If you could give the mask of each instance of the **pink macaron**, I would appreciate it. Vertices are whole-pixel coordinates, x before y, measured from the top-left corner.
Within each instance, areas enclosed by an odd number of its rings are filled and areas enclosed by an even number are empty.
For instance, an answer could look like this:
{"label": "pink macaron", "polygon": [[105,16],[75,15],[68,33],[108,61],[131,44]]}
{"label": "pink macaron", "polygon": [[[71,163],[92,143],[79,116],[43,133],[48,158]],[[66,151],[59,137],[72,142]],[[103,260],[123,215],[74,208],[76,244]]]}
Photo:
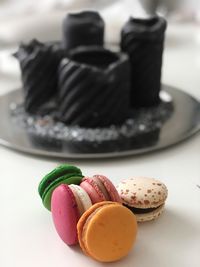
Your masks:
{"label": "pink macaron", "polygon": [[53,192],[51,202],[51,208],[53,220],[56,230],[61,239],[68,245],[74,245],[78,243],[77,230],[76,226],[79,219],[86,209],[87,210],[92,204],[92,203],[88,195],[83,188],[76,185],[72,185],[62,184],[56,188]]}
{"label": "pink macaron", "polygon": [[88,194],[93,204],[103,201],[112,201],[121,203],[121,199],[115,187],[111,181],[106,177],[102,175],[95,175],[92,177],[84,177],[80,185]]}

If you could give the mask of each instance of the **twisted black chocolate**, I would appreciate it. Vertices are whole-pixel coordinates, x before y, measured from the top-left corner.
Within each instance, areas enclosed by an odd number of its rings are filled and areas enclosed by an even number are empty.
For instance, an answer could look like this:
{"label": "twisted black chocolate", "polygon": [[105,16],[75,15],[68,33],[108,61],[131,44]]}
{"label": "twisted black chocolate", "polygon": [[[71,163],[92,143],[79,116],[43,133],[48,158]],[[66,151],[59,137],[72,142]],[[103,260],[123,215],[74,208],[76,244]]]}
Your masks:
{"label": "twisted black chocolate", "polygon": [[70,49],[80,46],[98,45],[102,46],[104,41],[104,22],[102,18],[98,12],[92,11],[83,11],[81,12],[75,13],[71,13],[67,15],[63,22],[63,42],[66,52],[68,53]]}
{"label": "twisted black chocolate", "polygon": [[166,28],[166,21],[162,18],[157,17],[149,20],[130,19],[123,28],[121,36],[121,50],[127,52],[129,56],[131,65],[131,104],[133,107],[150,106],[157,104],[159,101],[159,96],[161,75],[162,59],[164,37],[164,33]]}
{"label": "twisted black chocolate", "polygon": [[[84,64],[80,64],[72,60],[64,59],[61,63],[59,74],[59,118],[67,124],[72,125],[78,125],[84,127],[101,127],[113,124],[119,124],[126,120],[129,109],[129,85],[127,76],[128,74],[128,70],[127,61],[121,65],[107,71],[101,69],[96,67]],[[126,74],[124,76],[124,70]]]}
{"label": "twisted black chocolate", "polygon": [[42,106],[55,96],[57,89],[57,68],[62,56],[61,52],[57,49],[55,49],[53,45],[43,44],[33,39],[29,44],[25,45],[21,45],[16,55],[20,63],[24,93],[24,104],[26,112],[35,113],[39,113]]}

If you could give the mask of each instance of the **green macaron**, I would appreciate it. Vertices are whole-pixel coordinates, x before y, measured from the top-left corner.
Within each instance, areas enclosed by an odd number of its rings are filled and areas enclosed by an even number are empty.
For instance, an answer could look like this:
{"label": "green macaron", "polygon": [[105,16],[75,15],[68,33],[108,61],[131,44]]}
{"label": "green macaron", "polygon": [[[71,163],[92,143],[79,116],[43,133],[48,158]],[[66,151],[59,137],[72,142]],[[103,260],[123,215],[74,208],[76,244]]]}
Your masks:
{"label": "green macaron", "polygon": [[81,170],[75,166],[64,164],[62,164],[46,175],[44,177],[41,181],[39,185],[38,190],[39,194],[42,199],[44,206],[49,210],[51,210],[51,196],[54,189],[61,184],[80,184],[83,177]]}

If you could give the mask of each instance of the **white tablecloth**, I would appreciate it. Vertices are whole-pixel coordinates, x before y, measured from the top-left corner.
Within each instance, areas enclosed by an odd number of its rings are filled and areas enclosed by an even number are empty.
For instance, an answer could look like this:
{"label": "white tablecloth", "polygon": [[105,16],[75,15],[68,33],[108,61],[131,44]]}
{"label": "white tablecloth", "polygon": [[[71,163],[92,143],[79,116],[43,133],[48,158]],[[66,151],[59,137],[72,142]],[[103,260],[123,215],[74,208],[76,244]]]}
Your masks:
{"label": "white tablecloth", "polygon": [[[160,179],[167,185],[169,192],[165,213],[156,221],[139,225],[138,237],[135,247],[125,259],[119,262],[108,265],[110,266],[143,267],[153,267],[157,266],[168,267],[189,267],[200,267],[200,188],[196,187],[200,184],[200,135],[196,135],[186,142],[165,150],[150,154],[139,156],[105,160],[69,160],[63,161],[79,166],[85,175],[103,174],[109,177],[116,185],[121,179],[139,175],[154,177]],[[98,263],[83,255],[78,247],[68,248],[58,237],[54,229],[50,213],[44,209],[37,192],[37,187],[41,177],[62,161],[35,157],[22,154],[0,147],[1,170],[0,174],[0,198],[1,202],[0,225],[0,266],[7,267],[31,267],[40,266],[44,267],[89,266],[104,266],[104,264]],[[178,87],[200,99],[200,26],[184,24],[180,25],[171,25],[168,30],[163,70],[163,82]],[[7,76],[0,77],[0,93],[3,94],[19,85],[19,78]]]}

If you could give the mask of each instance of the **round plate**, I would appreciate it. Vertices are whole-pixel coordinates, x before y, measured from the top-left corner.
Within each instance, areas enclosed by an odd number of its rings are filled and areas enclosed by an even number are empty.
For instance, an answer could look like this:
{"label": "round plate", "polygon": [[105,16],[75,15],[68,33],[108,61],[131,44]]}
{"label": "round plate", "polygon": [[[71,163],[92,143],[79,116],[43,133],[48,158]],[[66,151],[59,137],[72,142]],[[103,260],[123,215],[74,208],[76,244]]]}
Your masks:
{"label": "round plate", "polygon": [[116,157],[128,155],[135,155],[165,148],[184,140],[200,130],[200,103],[188,94],[180,90],[167,86],[163,86],[162,92],[166,92],[172,97],[174,108],[171,115],[163,124],[159,130],[149,133],[144,136],[137,136],[137,139],[131,138],[123,139],[123,141],[118,140],[109,142],[98,143],[94,142],[87,143],[81,142],[63,142],[50,141],[45,138],[33,138],[25,127],[24,128],[13,122],[10,110],[10,104],[14,102],[17,103],[21,103],[22,99],[21,90],[16,90],[0,97],[0,144],[19,151],[31,154],[49,157],[68,158],[97,158]]}

